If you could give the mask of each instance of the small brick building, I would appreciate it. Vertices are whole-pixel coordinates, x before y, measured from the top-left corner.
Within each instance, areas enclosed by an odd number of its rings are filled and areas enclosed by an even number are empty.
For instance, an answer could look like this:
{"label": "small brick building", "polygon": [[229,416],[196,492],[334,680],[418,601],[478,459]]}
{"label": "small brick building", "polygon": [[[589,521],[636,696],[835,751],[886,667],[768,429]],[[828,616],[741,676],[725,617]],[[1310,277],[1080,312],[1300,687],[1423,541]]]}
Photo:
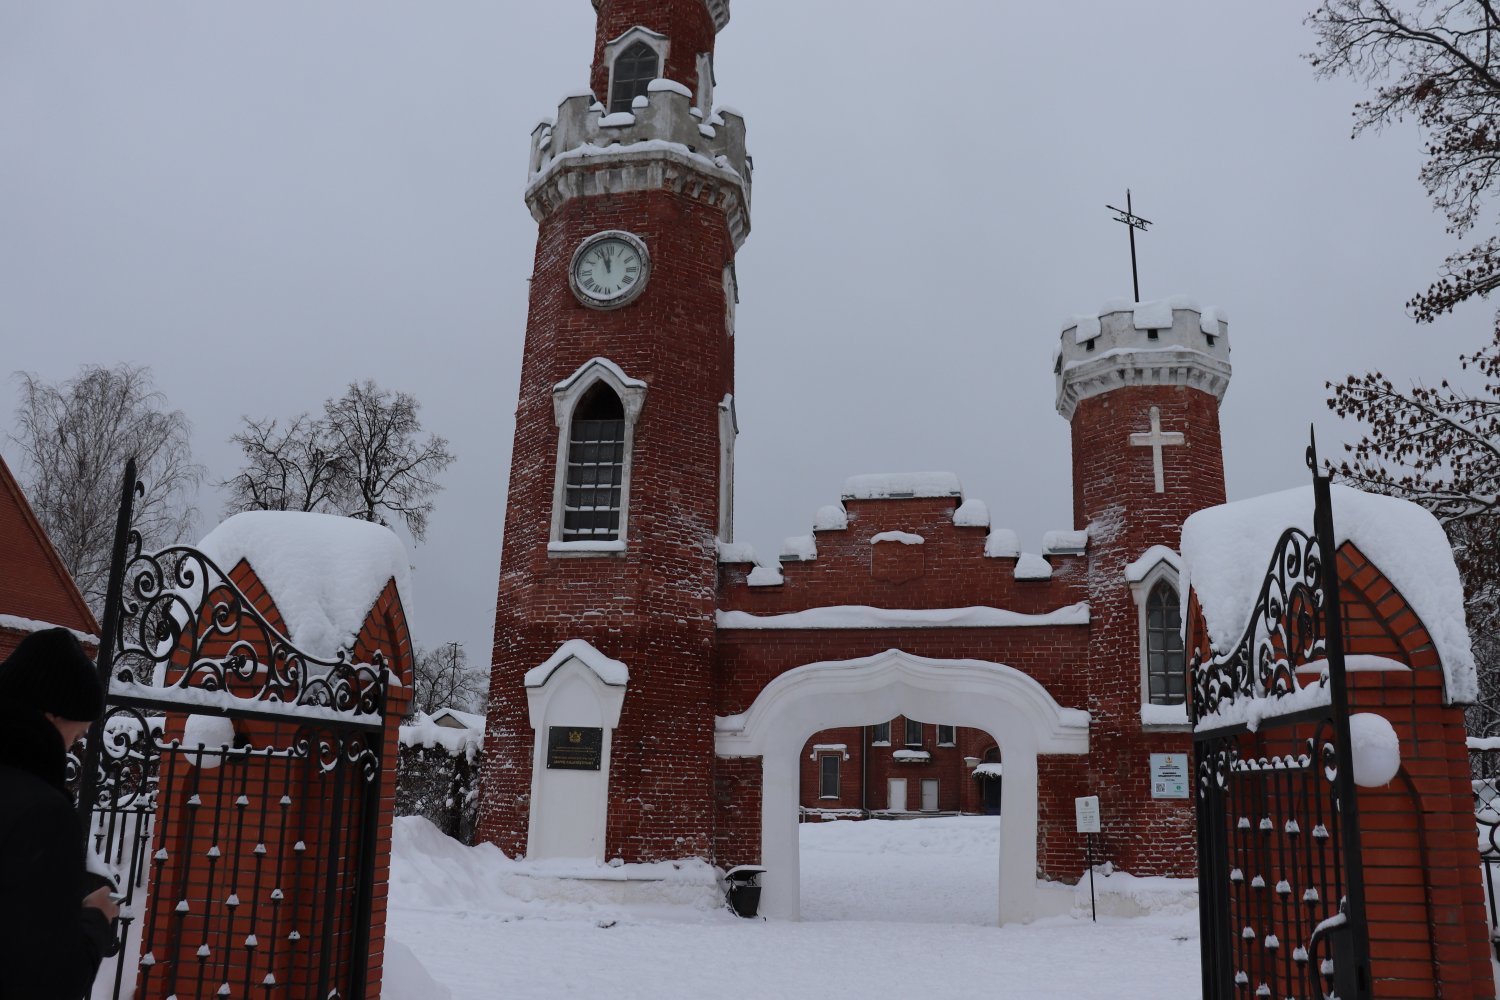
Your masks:
{"label": "small brick building", "polygon": [[1033,554],[949,473],[858,476],[768,565],[733,538],[736,255],[749,234],[752,173],[742,116],[714,104],[713,43],[729,18],[728,0],[593,0],[598,16],[589,84],[534,130],[525,199],[539,227],[523,356],[498,598],[478,835],[515,854],[642,861],[690,856],[767,866],[763,912],[796,914],[799,789],[828,781],[830,811],[920,809],[1002,813],[1002,920],[1034,916],[1034,875],[1073,881],[1085,867],[1082,841],[1073,831],[1075,796],[1102,796],[1101,855],[1135,874],[1189,875],[1193,869],[1192,807],[1179,773],[1187,753],[1176,551],[1184,518],[1225,498],[1217,409],[1230,380],[1228,328],[1222,313],[1187,300],[1112,305],[1066,325],[1056,356],[1057,410],[1072,425],[1074,512]]}
{"label": "small brick building", "polygon": [[54,627],[68,628],[91,648],[97,643],[98,625],[7,465],[0,457],[0,660],[8,656],[25,636],[31,632]]}

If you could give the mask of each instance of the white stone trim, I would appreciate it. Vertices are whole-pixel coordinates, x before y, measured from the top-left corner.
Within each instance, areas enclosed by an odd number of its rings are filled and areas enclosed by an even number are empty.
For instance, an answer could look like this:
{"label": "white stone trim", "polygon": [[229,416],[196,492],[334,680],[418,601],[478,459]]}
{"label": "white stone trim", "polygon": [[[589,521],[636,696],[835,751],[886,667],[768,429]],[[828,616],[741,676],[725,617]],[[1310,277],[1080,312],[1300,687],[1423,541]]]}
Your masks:
{"label": "white stone trim", "polygon": [[[626,687],[607,683],[598,670],[574,649],[546,670],[539,684],[526,686],[529,721],[534,733],[527,857],[531,860],[550,858],[581,858],[600,863],[604,861],[613,730],[618,727]],[[552,725],[602,728],[601,765],[599,771],[551,770],[546,767],[548,730]],[[563,655],[577,642],[593,651],[583,640],[573,640],[558,651]]]}
{"label": "white stone trim", "polygon": [[608,80],[605,94],[600,98],[607,109],[612,103],[616,61],[623,51],[638,41],[645,42],[656,54],[658,63],[657,78],[664,78],[670,46],[670,39],[665,35],[641,26],[635,26],[628,29],[614,39],[604,43],[604,60],[608,70]]}
{"label": "white stone trim", "polygon": [[999,923],[1027,921],[1043,913],[1036,886],[1037,844],[1037,755],[1046,753],[1087,754],[1089,713],[1060,706],[1040,683],[1012,666],[967,659],[933,660],[894,649],[865,658],[807,664],[782,674],[765,687],[745,713],[716,719],[716,752],[723,757],[762,757],[761,827],[763,876],[762,914],[794,920],[799,914],[799,851],[797,828],[800,750],[814,733],[829,728],[864,725],[870,719],[910,715],[920,718],[948,718],[953,726],[981,729],[997,741],[1005,762],[1007,779],[1002,788]]}
{"label": "white stone trim", "polygon": [[[617,364],[603,357],[595,357],[582,365],[571,375],[553,387],[554,417],[558,432],[557,440],[552,511],[548,550],[549,557],[594,556],[624,553],[627,541],[634,429],[645,400],[647,385],[644,381],[627,376]],[[625,417],[625,441],[622,473],[620,527],[617,540],[563,541],[562,536],[567,466],[567,453],[572,415],[580,399],[598,382],[603,382],[620,397]]]}
{"label": "white stone trim", "polygon": [[[1177,592],[1182,615],[1186,614],[1185,599],[1180,586],[1180,559],[1175,552],[1165,546],[1155,545],[1134,562],[1127,566],[1125,575],[1137,608],[1137,621],[1140,698],[1143,707],[1150,705],[1149,666],[1147,643],[1147,599],[1158,583],[1165,581]],[[1147,731],[1188,732],[1191,728],[1185,724],[1166,724],[1144,721],[1150,713],[1142,712],[1142,728]]]}
{"label": "white stone trim", "polygon": [[738,431],[735,403],[732,394],[726,394],[718,405],[719,461],[718,539],[726,544],[734,541],[734,454]]}
{"label": "white stone trim", "polygon": [[713,57],[711,53],[699,53],[696,60],[697,80],[698,86],[695,97],[695,106],[705,118],[711,115],[713,103],[713,95],[715,83],[713,64]]}

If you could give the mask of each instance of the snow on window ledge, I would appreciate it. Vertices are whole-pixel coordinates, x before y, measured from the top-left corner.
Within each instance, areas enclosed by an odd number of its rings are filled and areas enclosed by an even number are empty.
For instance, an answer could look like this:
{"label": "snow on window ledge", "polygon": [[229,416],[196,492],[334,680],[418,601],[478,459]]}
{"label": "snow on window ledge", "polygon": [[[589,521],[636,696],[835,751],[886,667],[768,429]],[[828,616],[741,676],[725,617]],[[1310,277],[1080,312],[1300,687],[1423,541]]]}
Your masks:
{"label": "snow on window ledge", "polygon": [[[835,744],[816,744],[812,747],[812,751],[809,756],[809,760],[813,760],[823,753],[832,754],[837,753],[842,754],[842,759],[847,761],[851,759],[847,749],[847,745],[843,743]],[[838,798],[838,796],[830,796],[834,798]],[[831,797],[829,796],[822,796],[825,798]]]}
{"label": "snow on window ledge", "polygon": [[613,554],[623,554],[626,550],[625,541],[618,540],[597,540],[553,541],[548,543],[548,556],[568,557]]}
{"label": "snow on window ledge", "polygon": [[1163,704],[1141,703],[1141,719],[1143,727],[1149,729],[1180,729],[1186,731],[1189,727],[1189,720],[1186,702],[1177,704]]}
{"label": "snow on window ledge", "polygon": [[931,757],[930,753],[924,750],[901,749],[893,752],[892,756],[895,761],[899,763],[924,763],[930,761]]}

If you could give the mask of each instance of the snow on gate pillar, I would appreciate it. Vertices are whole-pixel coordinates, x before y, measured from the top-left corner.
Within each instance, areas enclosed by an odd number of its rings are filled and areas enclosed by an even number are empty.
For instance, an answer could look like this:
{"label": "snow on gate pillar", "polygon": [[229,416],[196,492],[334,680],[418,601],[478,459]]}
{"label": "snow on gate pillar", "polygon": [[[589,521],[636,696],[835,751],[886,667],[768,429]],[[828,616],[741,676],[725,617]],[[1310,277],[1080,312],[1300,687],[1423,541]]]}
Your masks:
{"label": "snow on gate pillar", "polygon": [[[1482,888],[1472,784],[1462,705],[1477,697],[1477,677],[1463,610],[1463,592],[1445,534],[1434,518],[1415,504],[1334,486],[1333,501],[1352,728],[1355,732],[1355,772],[1374,995],[1382,1000],[1432,1000],[1439,997],[1494,998],[1495,987]],[[1192,590],[1186,623],[1189,655],[1236,643],[1282,526],[1311,521],[1312,491],[1302,488],[1204,511],[1185,526],[1183,551]],[[1393,759],[1384,773],[1371,773],[1380,754],[1361,753],[1359,732],[1385,728],[1359,724],[1360,714],[1376,714],[1388,722],[1399,743],[1399,769]],[[1306,684],[1317,677],[1315,670],[1300,677]]]}
{"label": "snow on gate pillar", "polygon": [[[254,610],[248,614],[234,609],[237,598],[225,583],[209,583],[196,620],[179,641],[162,677],[168,697],[184,690],[224,711],[244,706],[289,720],[168,713],[163,740],[181,742],[183,750],[162,752],[137,995],[145,1000],[192,995],[251,995],[252,990],[279,990],[285,996],[313,995],[322,984],[343,994],[361,964],[366,997],[381,995],[399,727],[411,696],[411,642],[404,611],[408,566],[404,548],[388,528],[321,514],[257,512],[230,518],[199,545]],[[379,729],[338,730],[339,744],[319,742],[318,709],[303,711],[298,697],[318,684],[319,666],[290,662],[255,615],[307,655],[330,660],[346,649],[349,664],[367,669],[381,658],[390,675]],[[268,667],[293,681],[268,701]],[[361,877],[367,861],[371,868],[367,913],[360,913]],[[226,682],[218,692],[203,684],[211,672]],[[250,671],[235,669],[236,658],[250,658]]]}

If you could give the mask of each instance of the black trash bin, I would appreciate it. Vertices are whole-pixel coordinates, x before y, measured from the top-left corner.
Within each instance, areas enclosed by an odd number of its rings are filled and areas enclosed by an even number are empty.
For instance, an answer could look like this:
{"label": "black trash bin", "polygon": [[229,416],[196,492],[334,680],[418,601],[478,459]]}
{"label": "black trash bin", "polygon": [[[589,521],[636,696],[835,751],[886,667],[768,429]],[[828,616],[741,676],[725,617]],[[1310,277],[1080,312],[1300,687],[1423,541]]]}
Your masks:
{"label": "black trash bin", "polygon": [[761,890],[760,878],[765,872],[764,867],[749,865],[740,865],[729,869],[725,875],[728,903],[731,909],[740,917],[754,918],[757,914]]}

